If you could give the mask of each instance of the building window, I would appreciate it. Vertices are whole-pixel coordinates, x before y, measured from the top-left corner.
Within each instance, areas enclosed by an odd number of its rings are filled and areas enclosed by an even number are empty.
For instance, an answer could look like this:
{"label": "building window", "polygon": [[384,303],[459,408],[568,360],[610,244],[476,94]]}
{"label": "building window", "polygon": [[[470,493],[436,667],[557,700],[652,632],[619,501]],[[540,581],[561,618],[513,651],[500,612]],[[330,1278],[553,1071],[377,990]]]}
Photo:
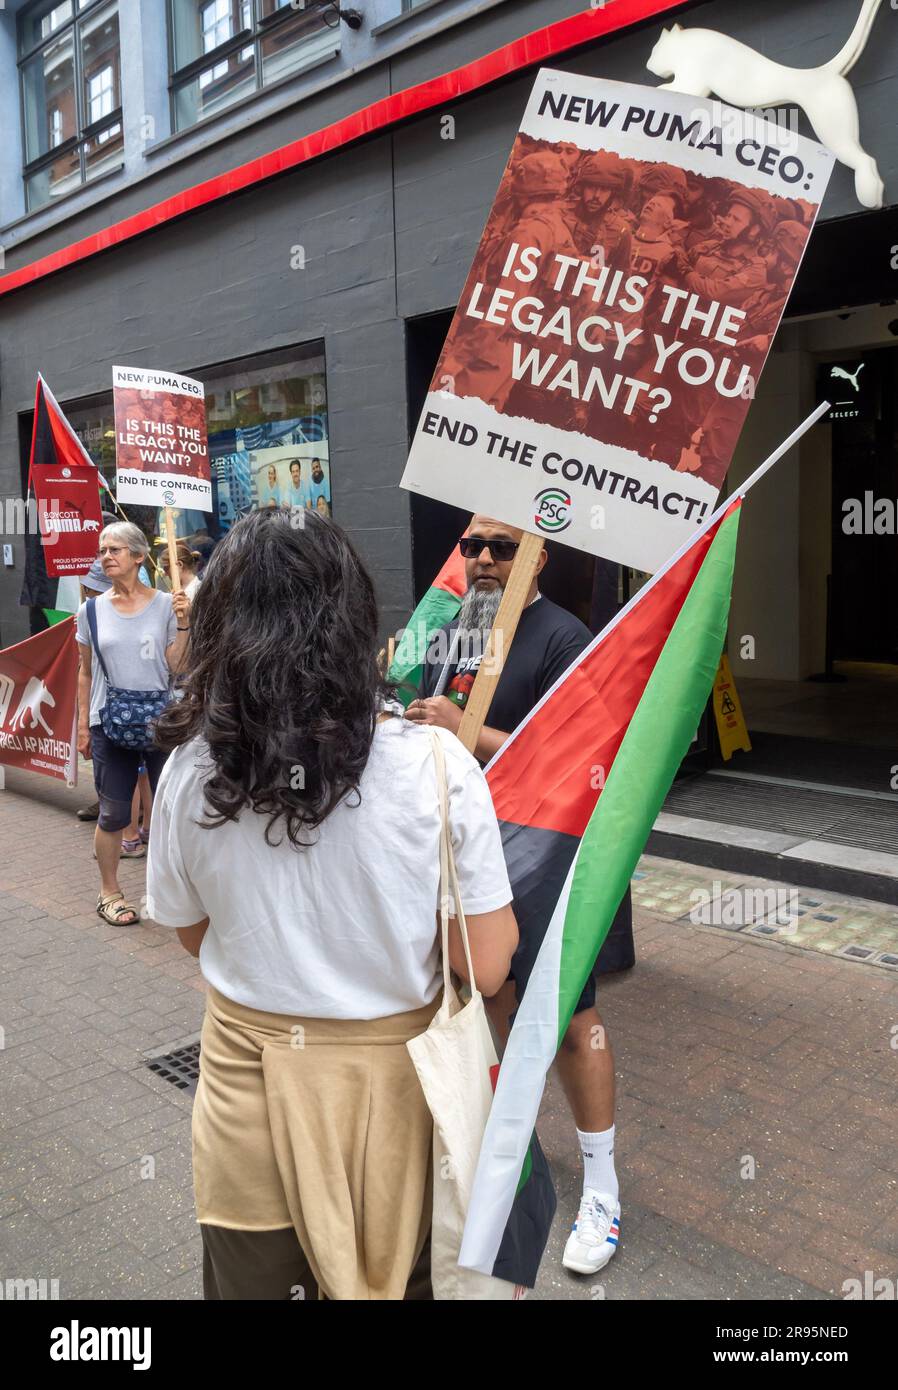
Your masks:
{"label": "building window", "polygon": [[[213,0],[200,8],[200,16],[202,31],[202,53],[207,54],[234,36],[232,8],[228,0]],[[247,24],[243,22],[239,27],[246,28]],[[240,8],[245,11],[246,6]]]}
{"label": "building window", "polygon": [[122,164],[123,139],[121,103],[118,4],[102,0],[43,0],[24,11],[18,18],[19,65],[24,121],[24,172],[27,210],[33,210]]}
{"label": "building window", "polygon": [[340,18],[333,0],[306,0],[300,5],[287,0],[169,0],[171,84],[174,129],[183,130],[224,110],[237,101],[266,86],[293,75],[338,52],[340,45]]}
{"label": "building window", "polygon": [[112,112],[115,103],[114,98],[113,66],[109,64],[102,68],[87,79],[88,97],[89,123],[93,124]]}

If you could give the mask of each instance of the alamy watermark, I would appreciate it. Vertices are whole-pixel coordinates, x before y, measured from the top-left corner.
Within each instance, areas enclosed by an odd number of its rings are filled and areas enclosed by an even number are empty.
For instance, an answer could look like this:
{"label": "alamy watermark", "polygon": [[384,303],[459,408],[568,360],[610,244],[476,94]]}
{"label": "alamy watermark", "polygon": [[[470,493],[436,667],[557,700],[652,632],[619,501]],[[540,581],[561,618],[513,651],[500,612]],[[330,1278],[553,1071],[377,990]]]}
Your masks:
{"label": "alamy watermark", "polygon": [[91,520],[83,520],[80,512],[55,499],[36,499],[31,495],[27,500],[15,497],[5,497],[0,513],[0,535],[21,537],[28,534],[41,535],[46,545],[51,546],[57,544],[61,532],[99,531],[99,523]]}
{"label": "alamy watermark", "polygon": [[730,927],[747,925],[763,919],[772,925],[788,926],[800,915],[798,891],[790,888],[766,887],[739,887],[724,890],[721,882],[715,880],[710,887],[693,890],[690,895],[691,906],[689,918],[693,924]]}
{"label": "alamy watermark", "polygon": [[0,1279],[0,1299],[7,1301],[51,1301],[59,1300],[59,1278],[38,1277],[12,1278]]}
{"label": "alamy watermark", "polygon": [[862,498],[847,498],[842,501],[842,532],[847,535],[882,535],[895,535],[898,531],[898,500],[886,497],[875,499],[872,491],[865,491]]}
{"label": "alamy watermark", "polygon": [[[497,669],[502,669],[504,649],[504,634],[502,629],[484,631],[480,629],[440,629],[433,637],[428,648],[428,665],[443,665],[451,658],[455,667],[466,662],[473,671],[475,663],[479,662],[484,670],[490,670],[494,664]],[[400,629],[396,634],[396,647],[407,637],[423,643],[427,634],[426,624],[418,628]],[[487,660],[488,647],[491,636],[495,636],[492,656]]]}

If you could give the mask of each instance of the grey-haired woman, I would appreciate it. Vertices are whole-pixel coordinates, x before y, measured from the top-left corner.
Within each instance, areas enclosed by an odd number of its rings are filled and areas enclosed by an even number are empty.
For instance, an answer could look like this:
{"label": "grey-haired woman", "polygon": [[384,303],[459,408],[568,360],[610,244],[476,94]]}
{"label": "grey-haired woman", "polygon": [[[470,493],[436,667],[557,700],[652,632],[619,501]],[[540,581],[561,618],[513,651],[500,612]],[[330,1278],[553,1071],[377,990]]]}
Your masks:
{"label": "grey-haired woman", "polygon": [[149,549],[144,533],[132,523],[120,522],[105,527],[99,537],[99,556],[104,574],[111,582],[111,589],[82,603],[76,619],[76,634],[80,647],[78,752],[92,761],[100,808],[94,846],[102,881],[96,911],[110,925],[133,926],[140,920],[138,909],[127,902],[117,880],[123,830],[130,823],[132,800],[141,765],[145,766],[154,791],[167,755],[153,747],[150,728],[143,746],[125,746],[111,737],[103,722],[108,688],[135,697],[135,706],[140,708],[140,694],[147,695],[146,705],[169,689],[172,675],[180,669],[188,640],[191,602],[183,592],[173,595],[156,591],[142,582],[139,572]]}

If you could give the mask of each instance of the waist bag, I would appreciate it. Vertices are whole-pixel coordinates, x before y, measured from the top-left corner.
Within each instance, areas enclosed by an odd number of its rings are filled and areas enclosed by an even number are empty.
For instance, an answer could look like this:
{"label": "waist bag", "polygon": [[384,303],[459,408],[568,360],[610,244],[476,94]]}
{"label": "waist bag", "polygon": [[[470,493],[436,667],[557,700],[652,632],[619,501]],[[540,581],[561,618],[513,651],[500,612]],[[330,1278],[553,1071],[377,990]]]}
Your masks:
{"label": "waist bag", "polygon": [[170,686],[163,690],[129,690],[113,686],[99,646],[95,597],[87,600],[87,616],[93,646],[107,684],[105,705],[100,713],[101,727],[108,740],[116,746],[134,750],[143,750],[153,745],[153,724],[171,700]]}

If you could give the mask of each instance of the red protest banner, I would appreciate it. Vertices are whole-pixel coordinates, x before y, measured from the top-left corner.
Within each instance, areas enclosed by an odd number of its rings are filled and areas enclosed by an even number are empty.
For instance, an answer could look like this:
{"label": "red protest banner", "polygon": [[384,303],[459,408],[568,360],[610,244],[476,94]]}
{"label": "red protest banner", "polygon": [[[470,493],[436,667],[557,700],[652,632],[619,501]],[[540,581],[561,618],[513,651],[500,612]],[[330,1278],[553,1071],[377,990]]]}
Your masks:
{"label": "red protest banner", "polygon": [[33,637],[0,652],[0,762],[61,780],[75,786],[77,779],[77,755],[76,740],[78,659],[72,618],[60,623]]}
{"label": "red protest banner", "polygon": [[42,377],[38,376],[28,480],[34,492],[47,574],[52,577],[86,574],[97,554],[97,540],[102,524],[98,471],[65,417]]}
{"label": "red protest banner", "polygon": [[93,467],[48,466],[34,463],[32,467],[32,484],[37,504],[41,539],[45,550],[45,562],[48,574],[54,577],[86,575],[97,555],[99,531],[103,528],[97,470]]}

